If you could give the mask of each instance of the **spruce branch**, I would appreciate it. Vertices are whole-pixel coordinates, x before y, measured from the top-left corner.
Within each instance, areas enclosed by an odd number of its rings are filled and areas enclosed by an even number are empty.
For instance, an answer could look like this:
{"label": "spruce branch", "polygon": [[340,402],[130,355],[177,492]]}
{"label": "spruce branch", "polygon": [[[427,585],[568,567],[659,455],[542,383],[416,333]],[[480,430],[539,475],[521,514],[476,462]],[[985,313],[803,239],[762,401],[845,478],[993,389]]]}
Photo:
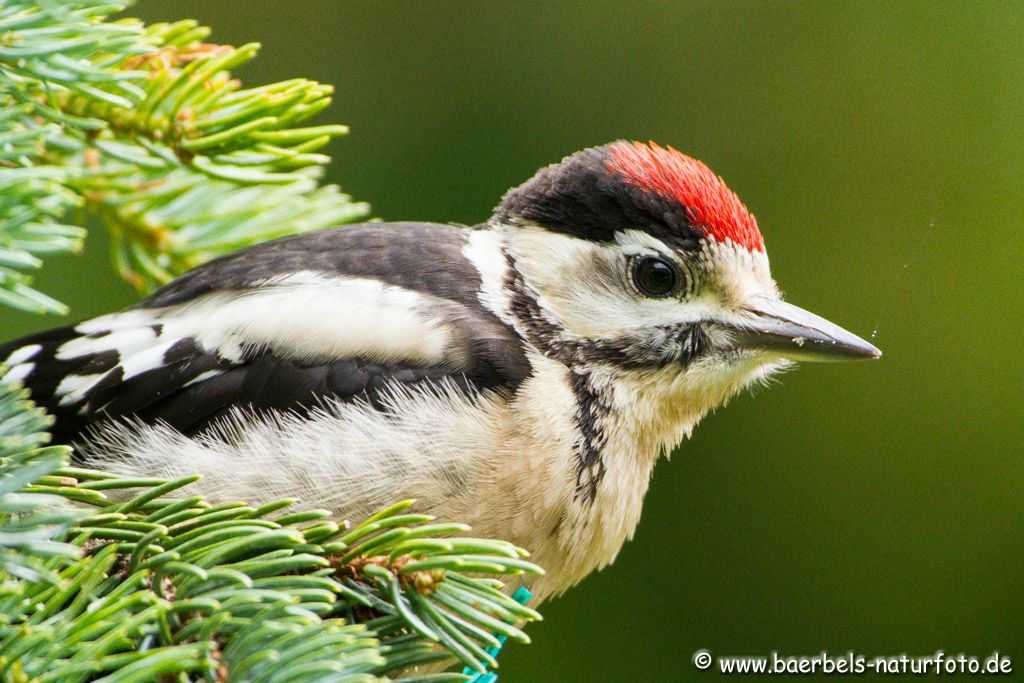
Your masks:
{"label": "spruce branch", "polygon": [[[483,648],[496,642],[494,633],[529,642],[519,626],[540,616],[502,593],[493,577],[540,572],[519,549],[505,542],[450,536],[467,530],[463,525],[433,523],[431,516],[409,513],[410,500],[388,508],[351,530],[329,519],[329,511],[317,510],[281,514],[293,501],[276,501],[257,508],[240,503],[211,505],[199,497],[177,498],[173,493],[196,480],[195,476],[172,482],[121,479],[90,470],[62,466],[45,479],[22,488],[23,495],[60,496],[90,509],[70,524],[66,537],[85,549],[84,557],[48,582],[23,582],[18,591],[0,595],[0,611],[8,622],[0,633],[0,675],[9,676],[16,670],[29,678],[87,681],[109,673],[109,680],[153,680],[157,675],[184,674],[188,680],[318,680],[322,676],[360,675],[368,681],[455,656],[476,670],[497,664]],[[123,502],[109,499],[106,492],[141,491]],[[428,680],[464,680],[460,673]]]}
{"label": "spruce branch", "polygon": [[[53,570],[64,566],[78,555],[78,546],[54,540],[63,536],[77,516],[62,498],[46,494],[24,492],[24,488],[34,483],[47,484],[61,482],[51,475],[66,459],[68,449],[61,447],[40,448],[50,439],[46,431],[53,420],[28,400],[25,389],[9,385],[0,385],[0,604],[9,596],[18,592],[17,584],[5,579],[18,579],[33,582],[55,583],[57,579]],[[9,613],[0,610],[0,629],[7,625],[1,620]],[[5,371],[0,365],[0,375]]]}
{"label": "spruce branch", "polygon": [[144,292],[205,261],[259,241],[365,219],[369,209],[332,186],[317,184],[330,158],[318,151],[348,130],[342,125],[304,125],[330,103],[332,87],[303,79],[244,89],[230,72],[256,56],[257,44],[235,47],[204,43],[210,30],[191,21],[145,26],[134,20],[107,21],[105,17],[125,7],[125,2],[4,0],[0,5],[0,165],[0,302],[36,312],[63,312],[61,304],[30,288],[24,272],[39,266],[38,254],[79,249],[85,232],[70,219],[73,208],[76,221],[97,215],[111,232],[115,266],[123,278]]}

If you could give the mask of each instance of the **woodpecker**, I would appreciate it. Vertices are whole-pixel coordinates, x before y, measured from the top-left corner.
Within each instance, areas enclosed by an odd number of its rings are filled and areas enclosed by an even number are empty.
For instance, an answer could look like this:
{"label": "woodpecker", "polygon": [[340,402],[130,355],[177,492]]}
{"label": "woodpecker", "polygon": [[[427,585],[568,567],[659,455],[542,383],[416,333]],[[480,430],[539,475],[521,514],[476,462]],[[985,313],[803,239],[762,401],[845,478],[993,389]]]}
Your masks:
{"label": "woodpecker", "polygon": [[686,438],[702,417],[750,384],[763,381],[793,362],[878,358],[878,348],[824,319],[785,302],[771,276],[763,239],[754,216],[707,166],[667,146],[619,141],[573,154],[507,193],[488,222],[474,227],[424,223],[376,223],[341,227],[260,244],[197,267],[130,308],[0,345],[7,381],[21,381],[55,417],[54,440],[75,445],[77,461],[123,475],[169,479],[201,473],[192,489],[214,501],[289,498],[332,510],[338,519],[359,519],[398,499],[417,498],[419,508],[444,520],[468,522],[479,535],[506,539],[526,548],[548,572],[529,585],[539,601],[561,592],[613,560],[635,530],[655,461]]}

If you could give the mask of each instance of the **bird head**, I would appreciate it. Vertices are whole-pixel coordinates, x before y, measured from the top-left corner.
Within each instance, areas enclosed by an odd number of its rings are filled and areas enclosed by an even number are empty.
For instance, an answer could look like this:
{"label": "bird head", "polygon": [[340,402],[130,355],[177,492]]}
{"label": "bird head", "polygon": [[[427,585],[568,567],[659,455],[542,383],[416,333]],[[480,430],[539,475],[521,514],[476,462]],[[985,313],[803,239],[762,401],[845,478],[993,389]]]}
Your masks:
{"label": "bird head", "polygon": [[577,371],[606,366],[639,377],[704,378],[700,383],[689,382],[689,391],[714,393],[713,405],[742,386],[796,361],[828,361],[877,358],[881,352],[868,342],[814,314],[784,301],[771,275],[765,245],[754,216],[716,174],[704,164],[669,147],[620,141],[582,151],[546,168],[505,196],[488,225],[504,231],[511,274],[511,309],[521,330],[544,354],[559,359]]}

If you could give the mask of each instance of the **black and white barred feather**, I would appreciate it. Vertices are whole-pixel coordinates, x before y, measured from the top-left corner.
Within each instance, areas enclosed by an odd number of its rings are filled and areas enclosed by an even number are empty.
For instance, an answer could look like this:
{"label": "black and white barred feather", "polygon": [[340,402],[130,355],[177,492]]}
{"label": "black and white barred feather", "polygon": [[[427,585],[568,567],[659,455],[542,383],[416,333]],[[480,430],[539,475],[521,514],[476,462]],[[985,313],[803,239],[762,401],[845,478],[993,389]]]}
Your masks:
{"label": "black and white barred feather", "polygon": [[484,390],[513,391],[529,369],[516,333],[479,302],[480,272],[462,255],[469,231],[445,225],[409,223],[351,226],[272,242],[222,258],[191,271],[130,309],[0,345],[0,358],[8,367],[7,380],[19,380],[31,389],[33,398],[58,418],[53,435],[58,442],[75,442],[98,424],[128,418],[147,423],[162,423],[188,435],[202,433],[240,408],[302,415],[328,401],[361,401],[383,410],[382,392],[396,385],[425,388],[444,382],[470,392]]}

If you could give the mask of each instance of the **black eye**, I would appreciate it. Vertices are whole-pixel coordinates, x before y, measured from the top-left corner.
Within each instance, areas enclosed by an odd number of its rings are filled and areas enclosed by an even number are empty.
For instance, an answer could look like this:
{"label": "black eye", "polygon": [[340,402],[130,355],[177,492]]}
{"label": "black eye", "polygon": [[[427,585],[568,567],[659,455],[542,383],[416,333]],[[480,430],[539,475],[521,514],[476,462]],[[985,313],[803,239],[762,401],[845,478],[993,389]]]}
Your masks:
{"label": "black eye", "polygon": [[644,256],[635,259],[632,268],[632,274],[635,285],[643,293],[649,296],[664,296],[675,290],[678,280],[677,272],[672,264],[660,257]]}

